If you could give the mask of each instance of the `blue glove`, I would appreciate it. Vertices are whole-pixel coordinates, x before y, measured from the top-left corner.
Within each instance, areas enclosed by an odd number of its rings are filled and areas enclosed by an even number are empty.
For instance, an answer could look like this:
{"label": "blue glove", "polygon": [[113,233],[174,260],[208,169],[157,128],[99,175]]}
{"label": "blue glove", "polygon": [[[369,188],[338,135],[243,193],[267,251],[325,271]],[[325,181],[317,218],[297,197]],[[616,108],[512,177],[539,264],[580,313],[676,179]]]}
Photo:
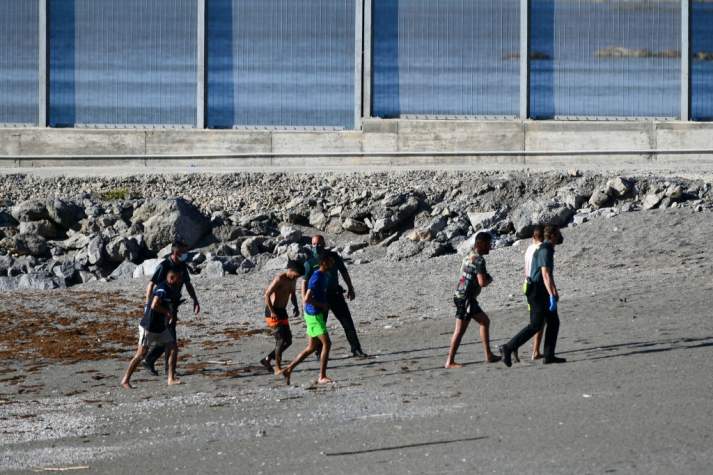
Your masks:
{"label": "blue glove", "polygon": [[557,307],[558,297],[551,295],[550,294],[549,301],[549,310],[550,312],[554,312],[557,311]]}

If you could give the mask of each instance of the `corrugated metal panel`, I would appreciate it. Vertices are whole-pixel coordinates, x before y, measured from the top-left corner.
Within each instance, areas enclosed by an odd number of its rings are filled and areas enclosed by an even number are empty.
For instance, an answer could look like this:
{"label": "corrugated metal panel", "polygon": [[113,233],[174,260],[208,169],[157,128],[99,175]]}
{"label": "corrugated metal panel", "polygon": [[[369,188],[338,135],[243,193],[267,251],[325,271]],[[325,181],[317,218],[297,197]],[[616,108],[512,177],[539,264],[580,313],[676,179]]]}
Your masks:
{"label": "corrugated metal panel", "polygon": [[196,0],[49,0],[50,26],[50,126],[92,125],[125,126],[135,125],[192,126],[196,121],[196,53],[197,7]]}
{"label": "corrugated metal panel", "polygon": [[692,53],[691,64],[691,115],[694,120],[713,120],[713,3],[707,0],[693,0],[692,5],[691,38],[691,49]]}
{"label": "corrugated metal panel", "polygon": [[407,114],[415,115],[482,116],[514,116],[518,114],[519,77],[519,0],[374,0],[372,25],[373,29],[373,96],[372,107],[373,115],[380,117],[397,117]]}
{"label": "corrugated metal panel", "polygon": [[38,69],[39,65],[38,50],[38,2],[34,0],[0,0],[0,124],[38,124]]}
{"label": "corrugated metal panel", "polygon": [[531,33],[531,117],[536,118],[579,116],[620,118],[625,117],[678,117],[680,110],[680,0],[532,0]]}
{"label": "corrugated metal panel", "polygon": [[245,126],[301,127],[327,127],[354,128],[355,103],[355,25],[356,5],[354,0],[207,0],[208,46],[208,127],[225,128]]}

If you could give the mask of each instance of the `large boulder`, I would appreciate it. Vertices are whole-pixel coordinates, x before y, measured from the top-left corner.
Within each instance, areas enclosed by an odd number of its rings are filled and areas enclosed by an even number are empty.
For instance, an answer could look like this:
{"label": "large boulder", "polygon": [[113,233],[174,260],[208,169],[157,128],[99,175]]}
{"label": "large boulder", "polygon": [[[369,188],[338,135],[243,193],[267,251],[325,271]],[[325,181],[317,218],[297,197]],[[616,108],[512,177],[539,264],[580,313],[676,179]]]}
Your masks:
{"label": "large boulder", "polygon": [[149,259],[144,261],[134,269],[133,278],[151,277],[155,272],[158,266],[162,261],[162,259]]}
{"label": "large boulder", "polygon": [[52,201],[48,202],[47,207],[48,214],[51,220],[62,228],[77,230],[80,228],[80,221],[86,217],[86,215],[83,208],[79,205],[57,198]]}
{"label": "large boulder", "polygon": [[8,250],[15,255],[41,257],[49,257],[49,247],[46,240],[42,237],[36,234],[17,234],[11,238],[7,238],[3,240],[6,246],[10,247]]}
{"label": "large boulder", "polygon": [[73,261],[68,260],[61,262],[55,262],[55,264],[52,268],[52,272],[56,278],[66,286],[71,285],[75,280],[77,276],[77,270]]}
{"label": "large boulder", "polygon": [[67,239],[61,242],[61,246],[66,250],[79,250],[87,247],[90,241],[90,237],[84,234],[80,233],[75,233],[70,235]]}
{"label": "large boulder", "polygon": [[133,220],[143,222],[146,247],[155,253],[163,247],[177,239],[184,241],[188,246],[193,247],[210,231],[210,221],[208,217],[202,214],[196,206],[181,198],[148,202],[135,211]]}
{"label": "large boulder", "polygon": [[110,240],[105,246],[105,253],[107,258],[110,262],[119,263],[125,261],[137,262],[141,255],[141,247],[135,238],[131,237],[118,236]]}
{"label": "large boulder", "polygon": [[42,273],[33,273],[29,274],[25,274],[17,277],[18,281],[17,286],[18,289],[43,290],[47,290],[56,288],[61,286],[56,279]]}
{"label": "large boulder", "polygon": [[0,228],[9,227],[15,227],[18,225],[18,221],[14,218],[10,212],[6,210],[0,210]]}
{"label": "large boulder", "polygon": [[12,216],[19,222],[28,221],[34,221],[46,219],[51,219],[45,202],[33,199],[21,202],[12,208],[11,211]]}
{"label": "large boulder", "polygon": [[362,221],[348,217],[342,223],[342,227],[347,231],[357,234],[367,234],[369,231],[369,227]]}
{"label": "large boulder", "polygon": [[98,265],[104,260],[105,256],[104,241],[102,236],[96,235],[90,239],[90,241],[86,249],[87,258],[89,265]]}
{"label": "large boulder", "polygon": [[521,205],[512,212],[511,217],[517,237],[521,239],[531,237],[533,228],[536,224],[562,226],[566,225],[576,212],[574,208],[570,207],[555,198],[551,200],[529,200]]}
{"label": "large boulder", "polygon": [[259,236],[249,238],[242,243],[240,250],[242,255],[246,258],[250,258],[262,253],[266,252],[265,243],[267,238]]}
{"label": "large boulder", "polygon": [[132,279],[135,271],[138,266],[130,261],[124,261],[115,268],[110,275],[109,278],[113,280],[123,280]]}
{"label": "large boulder", "polygon": [[19,277],[10,277],[0,276],[0,292],[5,292],[18,289],[18,285]]}
{"label": "large boulder", "polygon": [[55,224],[51,221],[43,219],[38,221],[24,221],[19,224],[19,232],[22,234],[35,234],[50,240],[57,238],[62,234]]}
{"label": "large boulder", "polygon": [[309,225],[319,230],[324,231],[329,221],[329,218],[324,212],[321,208],[315,208],[310,211],[309,217]]}
{"label": "large boulder", "polygon": [[283,241],[290,242],[290,243],[295,242],[299,242],[302,237],[302,232],[294,227],[289,225],[281,225],[280,228],[280,235]]}
{"label": "large boulder", "polygon": [[226,242],[233,241],[239,238],[248,234],[248,230],[241,226],[230,224],[225,223],[218,226],[214,227],[212,231],[213,235],[218,241],[222,242]]}
{"label": "large boulder", "polygon": [[389,259],[398,261],[418,255],[425,247],[425,243],[421,241],[413,241],[409,239],[401,239],[390,244],[387,249],[386,254]]}
{"label": "large boulder", "polygon": [[468,211],[467,214],[470,223],[473,230],[478,231],[478,230],[491,228],[495,223],[498,217],[498,212],[496,211],[479,212],[473,211]]}
{"label": "large boulder", "polygon": [[212,260],[207,262],[203,271],[203,275],[210,278],[217,278],[225,276],[225,272],[222,261],[216,260]]}

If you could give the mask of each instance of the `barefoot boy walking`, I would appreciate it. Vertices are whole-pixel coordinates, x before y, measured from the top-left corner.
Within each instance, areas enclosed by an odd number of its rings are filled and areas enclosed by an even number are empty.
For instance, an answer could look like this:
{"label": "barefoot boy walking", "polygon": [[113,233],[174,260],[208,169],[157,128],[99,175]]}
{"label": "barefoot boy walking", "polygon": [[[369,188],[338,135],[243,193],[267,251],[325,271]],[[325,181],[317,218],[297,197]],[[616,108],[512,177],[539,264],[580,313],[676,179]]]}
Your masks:
{"label": "barefoot boy walking", "polygon": [[489,341],[489,328],[490,320],[477,303],[477,298],[481,290],[492,282],[492,277],[487,273],[485,260],[483,256],[488,254],[491,248],[492,236],[486,232],[479,232],[476,236],[473,250],[464,258],[461,267],[460,276],[454,296],[454,301],[456,308],[456,326],[451,341],[445,368],[461,368],[463,364],[455,363],[455,356],[471,319],[479,323],[480,327],[480,334],[487,362],[491,363],[501,360],[491,352]]}
{"label": "barefoot boy walking", "polygon": [[139,326],[139,339],[137,351],[130,363],[121,382],[122,387],[129,389],[133,388],[130,383],[130,378],[152,344],[160,344],[165,346],[168,356],[168,385],[181,384],[175,377],[175,371],[177,356],[177,347],[175,339],[169,328],[169,326],[176,317],[176,309],[180,296],[179,291],[182,284],[180,274],[172,270],[167,273],[166,280],[154,289],[151,304],[147,307]]}
{"label": "barefoot boy walking", "polygon": [[289,385],[293,369],[317,349],[317,344],[321,342],[320,369],[318,384],[332,383],[331,379],[327,377],[326,373],[331,343],[327,330],[325,316],[329,309],[327,301],[328,274],[334,263],[334,258],[327,253],[320,257],[319,269],[314,272],[309,280],[304,298],[305,303],[304,310],[304,318],[306,323],[309,340],[307,348],[298,355],[282,373]]}
{"label": "barefoot boy walking", "polygon": [[[292,344],[292,337],[286,308],[289,300],[293,304],[293,319],[300,315],[296,294],[296,281],[301,275],[303,266],[297,262],[290,260],[287,265],[287,271],[276,276],[265,292],[265,316],[268,327],[272,329],[275,340],[275,349],[261,360],[261,364],[276,375],[282,371],[281,363],[283,352]],[[275,364],[274,371],[271,363],[274,359]]]}

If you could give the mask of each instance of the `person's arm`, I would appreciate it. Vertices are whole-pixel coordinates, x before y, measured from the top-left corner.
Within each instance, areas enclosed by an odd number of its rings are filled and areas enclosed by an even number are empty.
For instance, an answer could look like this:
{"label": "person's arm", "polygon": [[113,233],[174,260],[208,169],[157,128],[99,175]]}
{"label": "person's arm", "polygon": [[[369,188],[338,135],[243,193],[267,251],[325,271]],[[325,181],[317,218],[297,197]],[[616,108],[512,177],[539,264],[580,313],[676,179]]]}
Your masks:
{"label": "person's arm", "polygon": [[271,298],[275,291],[279,282],[279,278],[276,276],[266,290],[264,296],[265,303],[272,317],[276,316],[273,308]]}
{"label": "person's arm", "polygon": [[187,291],[188,291],[189,295],[193,301],[193,306],[194,314],[197,315],[200,313],[200,305],[198,301],[196,293],[192,283],[188,282],[185,285]]}
{"label": "person's arm", "polygon": [[347,286],[347,298],[352,301],[355,297],[355,293],[353,285],[350,276],[346,267],[341,257],[338,260],[338,270],[342,276],[344,281]]}
{"label": "person's arm", "polygon": [[300,313],[299,311],[299,307],[295,289],[293,286],[290,298],[293,305],[293,316],[294,318],[298,317]]}
{"label": "person's arm", "polygon": [[552,297],[558,298],[558,293],[554,278],[550,268],[548,267],[541,267],[541,272],[544,284],[547,290],[549,295]]}
{"label": "person's arm", "polygon": [[310,304],[326,312],[329,308],[327,304],[314,300],[312,291],[308,289],[306,293],[305,300],[305,302]]}
{"label": "person's arm", "polygon": [[145,305],[147,305],[148,306],[151,301],[151,297],[153,293],[156,284],[155,284],[152,279],[148,284],[146,290],[145,301]]}
{"label": "person's arm", "polygon": [[492,282],[492,278],[486,273],[478,273],[477,276],[478,283],[481,288],[485,288],[486,287]]}

